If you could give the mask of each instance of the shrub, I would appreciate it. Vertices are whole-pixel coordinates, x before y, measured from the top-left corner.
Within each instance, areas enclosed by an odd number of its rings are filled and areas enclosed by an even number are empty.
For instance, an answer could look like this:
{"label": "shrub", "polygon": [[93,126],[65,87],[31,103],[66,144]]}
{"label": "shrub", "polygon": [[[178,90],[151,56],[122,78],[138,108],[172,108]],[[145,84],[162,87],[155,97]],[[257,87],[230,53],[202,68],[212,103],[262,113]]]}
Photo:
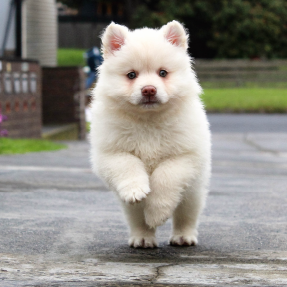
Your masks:
{"label": "shrub", "polygon": [[143,26],[152,27],[158,27],[174,19],[184,23],[189,30],[190,34],[190,50],[192,55],[199,58],[282,58],[287,57],[287,49],[285,48],[287,44],[287,0],[219,0],[215,1],[205,0],[184,0],[180,1],[172,0],[157,0],[153,1],[145,0],[135,10],[132,20],[132,24],[134,28]]}

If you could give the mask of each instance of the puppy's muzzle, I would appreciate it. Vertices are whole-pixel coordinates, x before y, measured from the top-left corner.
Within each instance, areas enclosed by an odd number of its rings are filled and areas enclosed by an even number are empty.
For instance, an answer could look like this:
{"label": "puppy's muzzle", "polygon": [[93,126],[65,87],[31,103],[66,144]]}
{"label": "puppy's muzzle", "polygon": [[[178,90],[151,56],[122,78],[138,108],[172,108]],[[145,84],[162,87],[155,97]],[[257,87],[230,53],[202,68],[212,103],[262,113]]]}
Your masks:
{"label": "puppy's muzzle", "polygon": [[143,87],[141,91],[143,98],[141,102],[145,104],[150,104],[157,103],[158,101],[157,96],[156,98],[157,90],[154,86],[150,85],[146,85],[148,86]]}

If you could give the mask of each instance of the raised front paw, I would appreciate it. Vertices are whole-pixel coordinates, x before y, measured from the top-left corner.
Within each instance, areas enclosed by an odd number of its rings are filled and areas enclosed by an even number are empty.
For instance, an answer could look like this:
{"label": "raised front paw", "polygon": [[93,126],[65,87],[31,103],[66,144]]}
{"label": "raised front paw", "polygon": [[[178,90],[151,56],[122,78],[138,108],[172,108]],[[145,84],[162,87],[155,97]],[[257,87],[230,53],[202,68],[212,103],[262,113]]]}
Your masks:
{"label": "raised front paw", "polygon": [[152,236],[149,237],[145,236],[131,236],[129,240],[129,245],[130,247],[139,248],[155,248],[158,246],[156,240],[156,238]]}
{"label": "raised front paw", "polygon": [[170,239],[170,245],[177,246],[193,246],[197,245],[198,242],[197,237],[196,235],[191,234],[189,235],[173,235]]}
{"label": "raised front paw", "polygon": [[150,189],[148,185],[139,186],[135,185],[131,185],[120,189],[118,192],[121,199],[125,202],[131,204],[137,203],[143,200],[147,195],[150,191]]}

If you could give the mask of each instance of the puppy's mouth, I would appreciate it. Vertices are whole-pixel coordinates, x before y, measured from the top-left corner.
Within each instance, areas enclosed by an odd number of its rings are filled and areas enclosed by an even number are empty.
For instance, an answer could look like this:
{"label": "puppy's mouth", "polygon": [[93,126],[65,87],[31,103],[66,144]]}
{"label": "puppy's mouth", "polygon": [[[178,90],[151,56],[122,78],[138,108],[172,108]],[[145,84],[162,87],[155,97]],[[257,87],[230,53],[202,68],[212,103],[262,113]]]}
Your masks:
{"label": "puppy's mouth", "polygon": [[159,102],[158,98],[155,96],[146,96],[142,97],[142,98],[140,102],[140,104],[145,105],[151,105],[158,104]]}

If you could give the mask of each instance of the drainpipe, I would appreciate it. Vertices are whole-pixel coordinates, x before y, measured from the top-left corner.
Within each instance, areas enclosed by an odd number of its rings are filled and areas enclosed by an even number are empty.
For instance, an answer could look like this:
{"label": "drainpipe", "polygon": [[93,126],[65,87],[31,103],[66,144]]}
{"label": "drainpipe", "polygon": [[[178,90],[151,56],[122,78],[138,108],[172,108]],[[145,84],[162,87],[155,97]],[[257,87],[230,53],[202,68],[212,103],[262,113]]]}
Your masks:
{"label": "drainpipe", "polygon": [[15,56],[19,58],[23,57],[22,56],[22,0],[14,0],[16,9],[16,26],[16,43]]}
{"label": "drainpipe", "polygon": [[3,56],[4,54],[7,42],[10,28],[12,17],[13,19],[14,2],[14,0],[11,0],[9,13],[8,20],[7,20],[5,32],[4,37],[2,44],[1,50],[0,52],[0,56]]}

